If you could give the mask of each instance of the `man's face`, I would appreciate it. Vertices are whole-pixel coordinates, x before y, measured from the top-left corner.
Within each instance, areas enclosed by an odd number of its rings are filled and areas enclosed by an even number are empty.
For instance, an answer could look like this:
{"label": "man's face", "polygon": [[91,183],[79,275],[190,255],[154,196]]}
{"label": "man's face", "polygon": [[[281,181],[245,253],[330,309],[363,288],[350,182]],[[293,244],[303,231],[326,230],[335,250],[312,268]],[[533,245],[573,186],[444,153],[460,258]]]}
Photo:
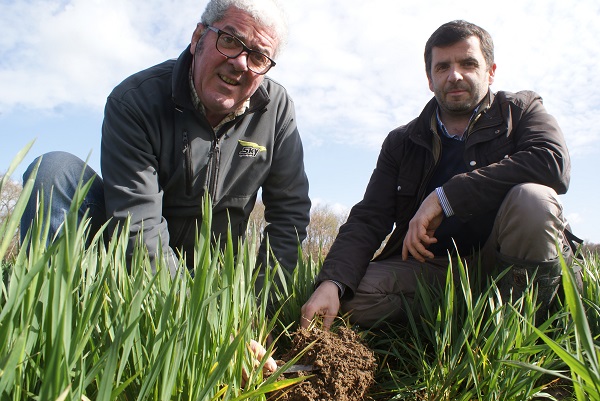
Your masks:
{"label": "man's face", "polygon": [[[217,33],[200,24],[193,33],[191,44],[191,51],[194,55],[193,74],[195,88],[201,101],[205,108],[208,120],[214,125],[221,121],[226,115],[238,109],[256,90],[262,82],[264,77],[249,70],[247,66],[247,52],[242,52],[237,58],[228,58],[220,53],[216,48]],[[233,35],[241,40],[251,49],[259,51],[272,58],[278,45],[272,30],[258,24],[251,16],[232,6],[222,19],[214,23],[214,27]]]}
{"label": "man's face", "polygon": [[434,93],[442,112],[454,115],[470,114],[487,93],[494,79],[496,65],[487,66],[481,49],[479,38],[473,36],[446,47],[432,47],[432,65],[429,78],[429,87]]}

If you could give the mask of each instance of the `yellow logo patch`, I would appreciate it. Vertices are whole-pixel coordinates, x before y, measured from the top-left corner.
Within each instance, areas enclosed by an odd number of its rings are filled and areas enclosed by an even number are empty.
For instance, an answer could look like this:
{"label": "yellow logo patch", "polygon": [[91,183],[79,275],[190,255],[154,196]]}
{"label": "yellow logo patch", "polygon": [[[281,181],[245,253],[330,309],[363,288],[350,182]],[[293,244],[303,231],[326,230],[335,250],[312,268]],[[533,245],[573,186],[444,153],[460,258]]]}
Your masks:
{"label": "yellow logo patch", "polygon": [[241,151],[240,149],[239,156],[242,157],[255,157],[257,156],[259,152],[266,151],[266,147],[260,145],[255,143],[242,140],[238,140],[238,142],[241,146]]}

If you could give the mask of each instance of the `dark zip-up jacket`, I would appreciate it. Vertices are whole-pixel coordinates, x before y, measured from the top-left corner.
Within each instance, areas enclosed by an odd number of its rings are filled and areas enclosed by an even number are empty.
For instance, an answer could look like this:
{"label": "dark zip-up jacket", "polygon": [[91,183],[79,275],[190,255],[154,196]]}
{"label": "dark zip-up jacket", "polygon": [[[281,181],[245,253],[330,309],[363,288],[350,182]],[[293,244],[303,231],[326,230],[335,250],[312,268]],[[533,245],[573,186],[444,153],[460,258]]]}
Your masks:
{"label": "dark zip-up jacket", "polygon": [[[567,191],[570,173],[570,160],[563,134],[556,121],[545,109],[539,96],[530,90],[516,93],[502,92],[488,94],[468,128],[464,154],[464,161],[470,171],[454,176],[442,186],[456,216],[467,221],[498,209],[507,192],[515,185],[530,182],[549,186],[561,195]],[[401,253],[402,243],[410,221],[427,195],[426,187],[439,162],[441,145],[437,130],[435,112],[438,105],[434,97],[415,120],[392,131],[384,141],[378,160],[362,201],[353,207],[346,223],[342,226],[317,278],[317,284],[325,280],[334,280],[346,285],[345,297],[351,297],[365,273],[371,259],[389,233],[393,232],[379,258],[384,258]]]}
{"label": "dark zip-up jacket", "polygon": [[129,253],[132,249],[138,234],[143,233],[143,241],[152,257],[157,254],[159,245],[170,257],[166,258],[171,268],[175,268],[175,257],[182,251],[187,252],[188,267],[192,267],[196,226],[201,225],[202,199],[208,190],[213,204],[212,230],[217,236],[226,233],[230,223],[234,240],[244,235],[249,217],[260,189],[265,207],[266,229],[270,245],[282,265],[292,269],[296,264],[299,242],[305,238],[311,204],[308,195],[308,181],[304,170],[302,145],[296,122],[293,102],[283,87],[267,77],[251,98],[249,108],[244,114],[225,124],[216,133],[203,114],[193,106],[189,84],[189,73],[192,57],[188,47],[177,60],[170,60],[133,75],[118,85],[108,97],[102,131],[101,164],[105,188],[107,215],[116,224],[131,216]]}

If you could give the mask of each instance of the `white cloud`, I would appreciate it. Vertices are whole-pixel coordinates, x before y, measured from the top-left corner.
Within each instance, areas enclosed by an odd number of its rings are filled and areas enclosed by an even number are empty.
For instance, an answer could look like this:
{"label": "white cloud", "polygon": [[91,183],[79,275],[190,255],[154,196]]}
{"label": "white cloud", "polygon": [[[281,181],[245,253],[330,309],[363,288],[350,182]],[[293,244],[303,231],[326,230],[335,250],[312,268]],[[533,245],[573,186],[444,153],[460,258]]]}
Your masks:
{"label": "white cloud", "polygon": [[[588,129],[589,123],[600,107],[600,76],[595,73],[598,63],[595,37],[600,37],[599,7],[594,0],[583,0],[573,4],[552,0],[541,3],[536,0],[507,2],[491,11],[486,7],[432,0],[419,3],[388,1],[363,2],[356,0],[287,0],[291,30],[290,42],[272,75],[286,86],[296,101],[300,123],[307,142],[318,145],[331,141],[376,148],[389,130],[414,118],[430,96],[423,68],[423,46],[431,32],[442,23],[459,17],[480,24],[494,36],[498,69],[495,90],[533,89],[542,94],[548,108],[562,124],[572,153],[591,152],[589,145],[600,140],[599,131]],[[129,74],[179,54],[187,44],[205,3],[193,1],[53,0],[18,1],[0,5],[0,21],[5,32],[0,37],[0,110],[7,111],[18,105],[39,109],[51,109],[62,104],[88,105],[100,110],[111,88]]]}
{"label": "white cloud", "polygon": [[[351,203],[359,199],[383,138],[390,130],[415,118],[431,95],[424,72],[423,49],[428,36],[443,23],[455,19],[465,19],[486,28],[494,38],[498,68],[493,90],[532,89],[541,94],[547,108],[559,120],[574,159],[573,186],[568,196],[571,222],[579,225],[578,232],[597,233],[596,229],[584,203],[597,198],[597,190],[591,185],[599,151],[600,131],[594,127],[600,111],[599,37],[600,3],[596,0],[562,1],[508,0],[498,3],[449,2],[445,0],[399,1],[386,0],[282,0],[288,7],[290,25],[290,42],[270,75],[286,86],[295,101],[299,127],[309,154],[331,157],[331,163],[311,176],[311,189],[317,197],[324,192],[331,198],[322,203]],[[207,0],[1,0],[0,5],[0,122],[10,126],[11,116],[27,116],[21,109],[34,110],[44,129],[42,139],[54,132],[52,125],[64,118],[61,111],[87,109],[99,122],[106,97],[116,84],[132,73],[178,55],[186,47]],[[85,121],[72,142],[83,147],[80,153],[84,156],[98,139],[99,128]],[[11,138],[0,150],[8,161],[21,145]],[[0,134],[6,138],[9,132],[29,132],[27,127],[8,126]],[[80,131],[85,131],[88,137],[80,138]],[[44,119],[51,112],[58,117]],[[582,220],[577,214],[589,216]]]}
{"label": "white cloud", "polygon": [[[286,0],[291,28],[290,42],[271,75],[286,86],[295,100],[301,129],[307,143],[318,146],[341,143],[377,149],[388,131],[413,119],[430,97],[423,65],[423,46],[431,32],[444,22],[459,18],[475,22],[487,29],[494,36],[498,66],[495,90],[534,89],[543,96],[547,107],[561,123],[573,154],[595,152],[593,146],[600,138],[600,132],[588,128],[600,109],[600,75],[595,72],[600,60],[596,47],[600,36],[600,7],[595,0],[581,0],[574,4],[557,0],[543,2],[509,0],[493,6],[449,3],[442,0],[426,0],[419,3],[375,0],[371,2],[352,0]],[[17,106],[50,110],[64,104],[75,103],[101,110],[107,95],[114,85],[133,72],[178,55],[186,46],[205,3],[190,0],[174,1],[148,0],[32,0],[0,3],[0,24],[4,27],[0,40],[0,112],[10,111]]]}
{"label": "white cloud", "polygon": [[[50,109],[65,103],[82,104],[101,109],[110,90],[121,80],[135,71],[178,55],[189,41],[195,22],[200,17],[190,18],[189,12],[176,11],[174,2],[147,1],[143,2],[126,2],[115,0],[38,1],[29,2],[15,2],[3,4],[0,9],[2,26],[7,33],[0,42],[0,54],[3,60],[0,66],[0,110],[9,110],[18,105],[38,109]],[[186,43],[182,34],[183,26],[189,30]]]}
{"label": "white cloud", "polygon": [[479,24],[491,33],[496,44],[497,78],[494,90],[536,90],[542,95],[549,111],[556,116],[562,126],[573,154],[595,151],[589,145],[600,140],[599,130],[589,130],[589,123],[600,108],[600,96],[596,93],[600,84],[600,75],[594,73],[600,57],[596,49],[598,41],[589,39],[600,37],[599,6],[592,0],[579,1],[576,6],[557,0],[545,2],[527,1],[508,1],[493,7],[474,7],[470,4],[459,5],[442,1],[425,1],[417,5],[411,2],[385,2],[331,1],[324,4],[316,0],[298,1],[288,3],[292,19],[292,38],[287,51],[273,75],[286,85],[296,100],[304,136],[315,145],[327,141],[362,144],[377,148],[389,130],[414,119],[430,96],[424,71],[423,50],[426,39],[441,24],[453,19],[465,19]]}

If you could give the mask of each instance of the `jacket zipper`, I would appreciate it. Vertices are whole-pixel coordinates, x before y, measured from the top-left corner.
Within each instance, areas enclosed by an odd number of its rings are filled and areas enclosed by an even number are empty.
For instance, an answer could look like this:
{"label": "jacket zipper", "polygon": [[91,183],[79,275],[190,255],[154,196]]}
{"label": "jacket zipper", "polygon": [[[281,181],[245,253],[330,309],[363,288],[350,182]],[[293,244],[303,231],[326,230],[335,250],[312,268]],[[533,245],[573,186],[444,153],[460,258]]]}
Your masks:
{"label": "jacket zipper", "polygon": [[[386,245],[380,254],[372,260],[380,260],[388,257],[398,250],[398,248],[402,246],[402,241],[404,237],[406,228],[404,228],[400,231],[399,227],[395,227]],[[423,181],[419,187],[416,195],[418,204],[417,209],[413,212],[416,212],[425,198],[425,189],[434,172],[441,157],[441,153],[436,161],[435,156],[431,157],[434,159],[432,165],[428,168]]]}
{"label": "jacket zipper", "polygon": [[[441,159],[441,154],[442,150],[441,143],[438,142],[438,144],[440,151],[436,160],[435,156],[432,151],[433,164],[429,167],[424,180],[422,182],[417,194],[418,204],[417,211],[426,196],[425,191],[426,188],[429,184],[429,182],[438,166],[439,162]],[[433,136],[434,140],[441,141],[434,133]]]}
{"label": "jacket zipper", "polygon": [[185,171],[186,195],[191,196],[192,192],[193,168],[192,163],[191,147],[189,143],[188,135],[187,131],[183,131],[183,151],[185,163],[184,169]]}
{"label": "jacket zipper", "polygon": [[207,187],[214,207],[215,203],[216,205],[218,182],[220,162],[220,138],[215,138],[213,143],[213,147],[210,154],[210,169],[207,179]]}

